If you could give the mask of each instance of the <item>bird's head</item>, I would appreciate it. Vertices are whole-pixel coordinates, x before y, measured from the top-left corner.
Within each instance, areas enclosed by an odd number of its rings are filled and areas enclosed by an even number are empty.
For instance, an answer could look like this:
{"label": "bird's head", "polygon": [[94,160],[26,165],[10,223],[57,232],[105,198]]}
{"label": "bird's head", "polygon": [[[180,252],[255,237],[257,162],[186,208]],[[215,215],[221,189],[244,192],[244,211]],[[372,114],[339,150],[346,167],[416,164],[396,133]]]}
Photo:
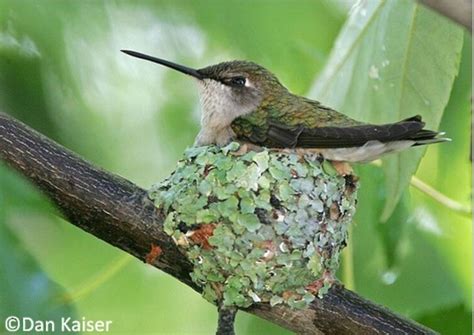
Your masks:
{"label": "bird's head", "polygon": [[287,91],[286,89],[272,73],[263,67],[255,63],[247,61],[232,61],[224,62],[199,69],[194,69],[165,60],[128,50],[121,50],[126,54],[163,65],[198,79],[199,85],[201,89],[200,94],[203,107],[203,123],[215,124],[215,127],[226,127],[235,119],[240,116],[253,112],[261,105],[262,101],[266,101],[274,96]]}

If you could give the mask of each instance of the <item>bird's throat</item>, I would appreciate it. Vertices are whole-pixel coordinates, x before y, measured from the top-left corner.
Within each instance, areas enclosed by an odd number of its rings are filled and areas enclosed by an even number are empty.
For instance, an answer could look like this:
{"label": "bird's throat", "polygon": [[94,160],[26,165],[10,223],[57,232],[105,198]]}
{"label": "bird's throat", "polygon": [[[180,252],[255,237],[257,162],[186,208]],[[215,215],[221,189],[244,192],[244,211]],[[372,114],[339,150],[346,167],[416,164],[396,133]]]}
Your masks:
{"label": "bird's throat", "polygon": [[200,96],[202,108],[201,129],[195,141],[195,145],[208,145],[212,144],[221,145],[226,145],[233,139],[235,135],[231,127],[232,122],[237,118],[250,113],[257,108],[261,100],[258,96],[252,99],[243,100],[229,87],[217,81],[210,79],[200,80]]}

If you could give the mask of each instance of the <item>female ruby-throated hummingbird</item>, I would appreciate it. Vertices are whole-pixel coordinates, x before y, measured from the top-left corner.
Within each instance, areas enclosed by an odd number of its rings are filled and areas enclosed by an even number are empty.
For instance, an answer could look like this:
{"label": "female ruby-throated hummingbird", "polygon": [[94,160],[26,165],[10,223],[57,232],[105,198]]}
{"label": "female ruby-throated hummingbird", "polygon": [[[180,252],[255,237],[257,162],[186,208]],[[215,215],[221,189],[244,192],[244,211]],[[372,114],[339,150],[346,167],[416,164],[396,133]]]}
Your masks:
{"label": "female ruby-throated hummingbird", "polygon": [[374,160],[386,153],[399,151],[409,147],[446,141],[450,139],[439,137],[445,134],[423,129],[424,124],[419,115],[391,124],[376,125],[359,122],[323,105],[316,101],[290,93],[279,81],[275,75],[260,65],[247,61],[229,61],[199,69],[194,69],[165,60],[128,50],[121,50],[126,54],[163,65],[198,79],[203,108],[200,131],[196,139],[195,145],[225,145],[231,141],[236,140],[270,148],[297,148],[321,153],[325,158],[333,161],[364,162]]}

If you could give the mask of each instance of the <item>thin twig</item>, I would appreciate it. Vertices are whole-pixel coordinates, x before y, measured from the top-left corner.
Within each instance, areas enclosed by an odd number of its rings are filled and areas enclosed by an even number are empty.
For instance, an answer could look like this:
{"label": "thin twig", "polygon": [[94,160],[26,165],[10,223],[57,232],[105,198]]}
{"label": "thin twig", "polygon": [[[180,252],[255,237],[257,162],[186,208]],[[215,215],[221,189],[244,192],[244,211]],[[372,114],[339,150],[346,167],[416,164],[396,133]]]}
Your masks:
{"label": "thin twig", "polygon": [[[416,176],[412,176],[410,180],[410,185],[414,187],[447,208],[456,212],[457,213],[467,217],[472,217],[472,211],[469,207],[464,205],[453,199],[445,195],[428,184],[422,181],[418,178]],[[382,165],[381,160],[377,160],[370,163],[380,168]]]}
{"label": "thin twig", "polygon": [[90,277],[81,284],[78,288],[74,290],[70,293],[65,293],[61,300],[65,303],[75,302],[84,297],[89,295],[101,285],[108,281],[111,278],[126,266],[133,258],[126,254],[127,255],[122,255],[117,259],[111,262],[103,269],[99,272]]}
{"label": "thin twig", "polygon": [[445,195],[426,183],[421,180],[415,176],[412,176],[411,181],[411,185],[417,189],[424,193],[442,205],[458,213],[467,217],[472,217],[472,210],[467,206],[465,206],[458,202],[452,199]]}

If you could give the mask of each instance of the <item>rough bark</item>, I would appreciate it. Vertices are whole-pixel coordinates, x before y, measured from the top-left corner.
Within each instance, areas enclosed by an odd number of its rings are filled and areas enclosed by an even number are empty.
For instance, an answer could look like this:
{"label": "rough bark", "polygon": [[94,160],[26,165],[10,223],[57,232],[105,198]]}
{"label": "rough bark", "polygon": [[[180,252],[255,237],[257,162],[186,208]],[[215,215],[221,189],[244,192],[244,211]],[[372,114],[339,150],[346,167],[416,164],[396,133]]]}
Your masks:
{"label": "rough bark", "polygon": [[[147,197],[147,192],[129,181],[94,166],[63,147],[10,117],[0,113],[0,159],[31,181],[55,204],[65,218],[71,223],[97,237],[133,255],[139,259],[148,262],[198,291],[199,287],[190,278],[191,265],[180,252],[170,238],[162,230],[163,215]],[[285,306],[277,306],[272,308],[267,304],[257,304],[246,310],[300,334],[433,334],[433,331],[388,310],[363,298],[339,285],[335,285],[323,299],[316,299],[307,310],[293,310]]]}

